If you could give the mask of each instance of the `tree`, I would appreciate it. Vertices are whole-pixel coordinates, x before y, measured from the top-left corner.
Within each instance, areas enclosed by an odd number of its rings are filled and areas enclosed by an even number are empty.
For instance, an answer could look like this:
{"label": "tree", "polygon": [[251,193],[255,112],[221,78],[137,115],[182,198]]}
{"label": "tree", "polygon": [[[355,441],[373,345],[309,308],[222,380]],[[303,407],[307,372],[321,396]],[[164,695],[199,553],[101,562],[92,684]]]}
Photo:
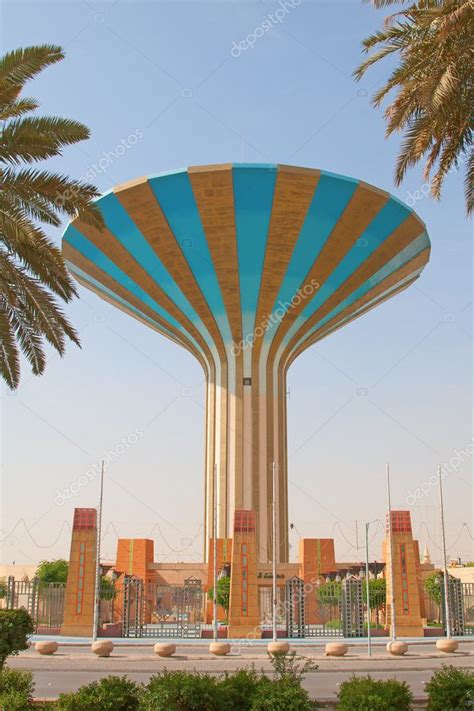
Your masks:
{"label": "tree", "polygon": [[[217,604],[222,607],[227,612],[229,608],[230,592],[230,577],[224,576],[218,580],[217,587]],[[214,600],[214,589],[215,588],[211,587],[208,592],[209,599],[212,601]]]}
{"label": "tree", "polygon": [[338,605],[342,598],[342,584],[338,581],[330,581],[319,586],[316,592],[317,598],[320,604],[334,607]]}
{"label": "tree", "polygon": [[102,576],[101,581],[100,598],[103,600],[109,600],[109,601],[114,599],[116,595],[114,582],[109,578],[105,576]]}
{"label": "tree", "polygon": [[24,609],[17,609],[15,610],[0,610],[0,673],[2,669],[5,661],[9,655],[15,655],[19,652],[28,648],[28,638],[34,631],[34,626],[33,621],[28,612]]}
{"label": "tree", "polygon": [[[353,73],[358,81],[371,66],[390,55],[397,55],[399,62],[383,87],[373,95],[373,103],[377,108],[390,92],[395,91],[396,95],[385,111],[387,137],[395,132],[405,132],[396,165],[395,184],[400,185],[408,169],[425,157],[424,180],[430,180],[430,192],[434,198],[439,199],[443,182],[447,174],[465,162],[465,197],[467,213],[471,214],[474,204],[474,156],[472,150],[472,110],[474,99],[472,40],[474,33],[474,11],[472,0],[417,0],[404,10],[387,18],[383,29],[363,41],[362,46],[365,53],[375,50]],[[382,7],[405,0],[372,0],[374,7]]]}
{"label": "tree", "polygon": [[[370,607],[372,611],[375,611],[376,623],[378,626],[379,622],[379,615],[380,609],[384,607],[386,603],[386,580],[383,578],[369,579],[369,595]],[[363,587],[363,598],[365,604],[367,601],[367,592],[364,580]]]}
{"label": "tree", "polygon": [[430,599],[437,605],[441,605],[443,590],[442,586],[443,576],[442,572],[437,572],[432,574],[425,579],[424,586],[427,593]]}
{"label": "tree", "polygon": [[67,583],[68,567],[68,562],[63,559],[56,559],[58,560],[48,561],[44,560],[39,563],[36,573],[42,583]]}
{"label": "tree", "polygon": [[20,96],[25,83],[47,67],[63,59],[64,52],[59,46],[43,45],[23,48],[7,53],[0,61],[0,374],[12,390],[19,385],[21,351],[36,375],[43,373],[45,366],[45,342],[49,343],[62,357],[67,339],[79,345],[78,335],[64,315],[57,301],[69,302],[77,293],[59,250],[38,224],[59,227],[62,215],[79,218],[100,228],[104,225],[101,215],[93,200],[99,193],[95,186],[54,173],[29,166],[39,161],[63,154],[62,148],[89,138],[89,129],[79,122],[59,117],[31,115],[40,106],[35,99]]}

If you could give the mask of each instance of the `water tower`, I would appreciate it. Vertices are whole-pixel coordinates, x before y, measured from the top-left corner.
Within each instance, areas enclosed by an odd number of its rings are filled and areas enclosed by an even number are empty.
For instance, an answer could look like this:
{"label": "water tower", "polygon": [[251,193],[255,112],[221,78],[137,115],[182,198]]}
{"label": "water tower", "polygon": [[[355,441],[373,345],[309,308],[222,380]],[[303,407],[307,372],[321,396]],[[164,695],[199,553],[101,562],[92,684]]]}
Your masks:
{"label": "water tower", "polygon": [[[84,286],[192,353],[201,365],[206,378],[205,541],[212,536],[214,501],[218,501],[218,537],[232,537],[235,510],[255,510],[259,559],[264,562],[271,559],[272,462],[277,466],[278,554],[280,561],[288,561],[288,512],[286,378],[289,367],[302,351],[409,286],[418,278],[429,258],[430,244],[423,222],[405,204],[369,184],[320,170],[273,164],[229,164],[192,167],[121,184],[98,200],[107,228],[102,232],[76,218],[66,227],[62,251],[75,278]],[[217,469],[217,483],[214,487],[214,465]]]}

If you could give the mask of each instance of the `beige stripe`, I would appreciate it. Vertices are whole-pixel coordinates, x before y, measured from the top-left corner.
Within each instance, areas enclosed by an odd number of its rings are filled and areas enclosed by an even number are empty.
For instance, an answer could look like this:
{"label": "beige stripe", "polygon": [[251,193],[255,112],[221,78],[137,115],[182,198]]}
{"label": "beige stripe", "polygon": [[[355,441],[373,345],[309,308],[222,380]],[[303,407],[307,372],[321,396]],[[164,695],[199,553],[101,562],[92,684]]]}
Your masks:
{"label": "beige stripe", "polygon": [[152,278],[138,263],[113,234],[107,229],[100,230],[77,219],[72,224],[77,229],[106,256],[112,261],[140,287],[182,325],[201,347],[207,358],[211,360],[212,356],[206,343],[202,336],[192,323],[181,311]]}
{"label": "beige stripe", "polygon": [[[290,340],[289,345],[290,350],[317,322],[322,319],[382,268],[386,264],[422,234],[424,230],[423,224],[412,214],[402,223],[393,232],[354,272],[310,317]],[[270,352],[273,355],[281,341],[281,336],[279,332],[275,339]],[[362,245],[359,249],[365,249]],[[308,304],[307,300],[304,305]]]}
{"label": "beige stripe", "polygon": [[[197,206],[223,299],[234,343],[239,344],[242,339],[242,328],[240,295],[233,190],[232,165],[226,164],[219,166],[197,166],[188,168],[188,173]],[[228,371],[228,381],[231,377],[235,384],[228,384],[229,390],[234,392],[235,396],[231,406],[230,399],[225,403],[228,415],[227,430],[222,432],[222,441],[221,484],[227,493],[228,479],[228,466],[233,467],[234,496],[241,489],[243,450],[242,411],[242,395],[243,357],[241,353],[235,358],[234,371]],[[229,453],[227,449],[230,435],[235,438],[235,455],[232,461],[228,461]],[[231,522],[226,522],[230,532]]]}
{"label": "beige stripe", "polygon": [[[361,183],[357,187],[344,211],[324,245],[317,259],[309,271],[301,286],[316,284],[321,287],[367,228],[388,200],[388,194],[376,191],[369,186]],[[270,351],[270,359],[274,356],[282,340],[297,318],[308,305],[308,300],[302,299],[298,305],[288,310],[282,320],[274,337]]]}
{"label": "beige stripe", "polygon": [[[194,355],[203,367],[205,372],[214,367],[212,358],[209,367],[200,353],[184,334],[178,330],[135,296],[94,264],[87,259],[77,250],[66,242],[63,242],[62,251],[64,258],[123,299],[157,323],[157,328],[162,335],[168,336],[159,329],[160,325],[172,333],[176,341]],[[80,279],[79,275],[74,275],[75,279],[81,282],[84,286],[93,291],[103,299],[110,302],[103,293],[98,291],[89,283]],[[132,316],[136,316],[133,312],[129,311],[117,302],[111,301],[113,305]]]}
{"label": "beige stripe", "polygon": [[[278,293],[311,202],[320,176],[320,171],[280,165],[276,177],[273,201],[255,322],[255,327],[261,326],[271,311]],[[274,424],[273,419],[273,385],[268,389],[269,380],[267,376],[266,405],[265,423],[261,418],[260,395],[260,357],[262,342],[261,338],[255,341],[252,354],[253,428],[254,452],[252,466],[253,478],[253,506],[260,508],[259,483],[266,487],[266,510],[263,515],[268,516],[272,500],[272,478],[270,474],[273,459],[277,453],[273,451]],[[264,435],[266,446],[259,454]]]}

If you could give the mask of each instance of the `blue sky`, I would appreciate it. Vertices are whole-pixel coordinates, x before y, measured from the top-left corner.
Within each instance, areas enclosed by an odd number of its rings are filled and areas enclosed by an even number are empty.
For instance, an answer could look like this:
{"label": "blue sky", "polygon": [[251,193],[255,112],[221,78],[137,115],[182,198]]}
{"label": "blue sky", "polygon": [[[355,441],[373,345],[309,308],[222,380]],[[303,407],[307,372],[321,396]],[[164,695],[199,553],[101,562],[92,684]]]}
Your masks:
{"label": "blue sky", "polygon": [[[2,50],[46,42],[63,45],[67,58],[29,85],[27,93],[40,99],[42,112],[77,118],[90,126],[92,137],[48,165],[77,178],[90,176],[103,192],[134,177],[199,164],[221,162],[276,162],[315,167],[359,178],[389,191],[412,206],[426,223],[432,243],[432,258],[417,285],[304,353],[289,372],[289,466],[292,557],[296,556],[298,536],[335,537],[339,560],[361,559],[363,522],[383,518],[385,509],[385,461],[391,461],[393,506],[412,509],[415,533],[437,561],[440,557],[437,489],[428,483],[438,464],[454,459],[444,480],[449,555],[472,558],[472,456],[466,448],[472,443],[472,324],[472,230],[464,214],[461,173],[447,178],[441,204],[423,196],[421,170],[411,171],[401,188],[393,188],[393,173],[400,137],[385,139],[382,111],[371,108],[370,96],[387,74],[390,65],[377,67],[358,85],[350,78],[361,57],[360,41],[381,25],[385,14],[358,0],[287,2],[284,17],[278,2],[46,2],[17,2],[2,2]],[[46,374],[36,379],[25,368],[18,392],[2,392],[1,562],[30,563],[67,554],[73,506],[95,506],[98,495],[97,464],[106,451],[113,461],[106,471],[103,554],[114,557],[117,535],[155,538],[156,560],[199,560],[202,555],[204,412],[204,384],[199,367],[187,353],[80,288],[80,299],[66,309],[81,336],[82,350],[71,346],[62,360],[51,353]],[[380,556],[381,525],[372,525],[371,557]],[[66,489],[76,494],[65,502],[62,495]],[[427,492],[414,502],[417,486]],[[61,231],[48,231],[59,242]]]}

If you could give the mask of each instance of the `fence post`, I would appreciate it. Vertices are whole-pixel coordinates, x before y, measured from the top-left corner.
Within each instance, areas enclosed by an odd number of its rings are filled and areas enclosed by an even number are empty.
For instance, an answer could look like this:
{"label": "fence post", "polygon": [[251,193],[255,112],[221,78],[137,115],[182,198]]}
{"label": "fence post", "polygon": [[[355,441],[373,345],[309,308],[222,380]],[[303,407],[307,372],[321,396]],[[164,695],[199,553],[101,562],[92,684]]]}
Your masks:
{"label": "fence post", "polygon": [[7,582],[7,586],[6,605],[7,609],[14,609],[15,587],[15,580],[13,576],[8,576]]}

